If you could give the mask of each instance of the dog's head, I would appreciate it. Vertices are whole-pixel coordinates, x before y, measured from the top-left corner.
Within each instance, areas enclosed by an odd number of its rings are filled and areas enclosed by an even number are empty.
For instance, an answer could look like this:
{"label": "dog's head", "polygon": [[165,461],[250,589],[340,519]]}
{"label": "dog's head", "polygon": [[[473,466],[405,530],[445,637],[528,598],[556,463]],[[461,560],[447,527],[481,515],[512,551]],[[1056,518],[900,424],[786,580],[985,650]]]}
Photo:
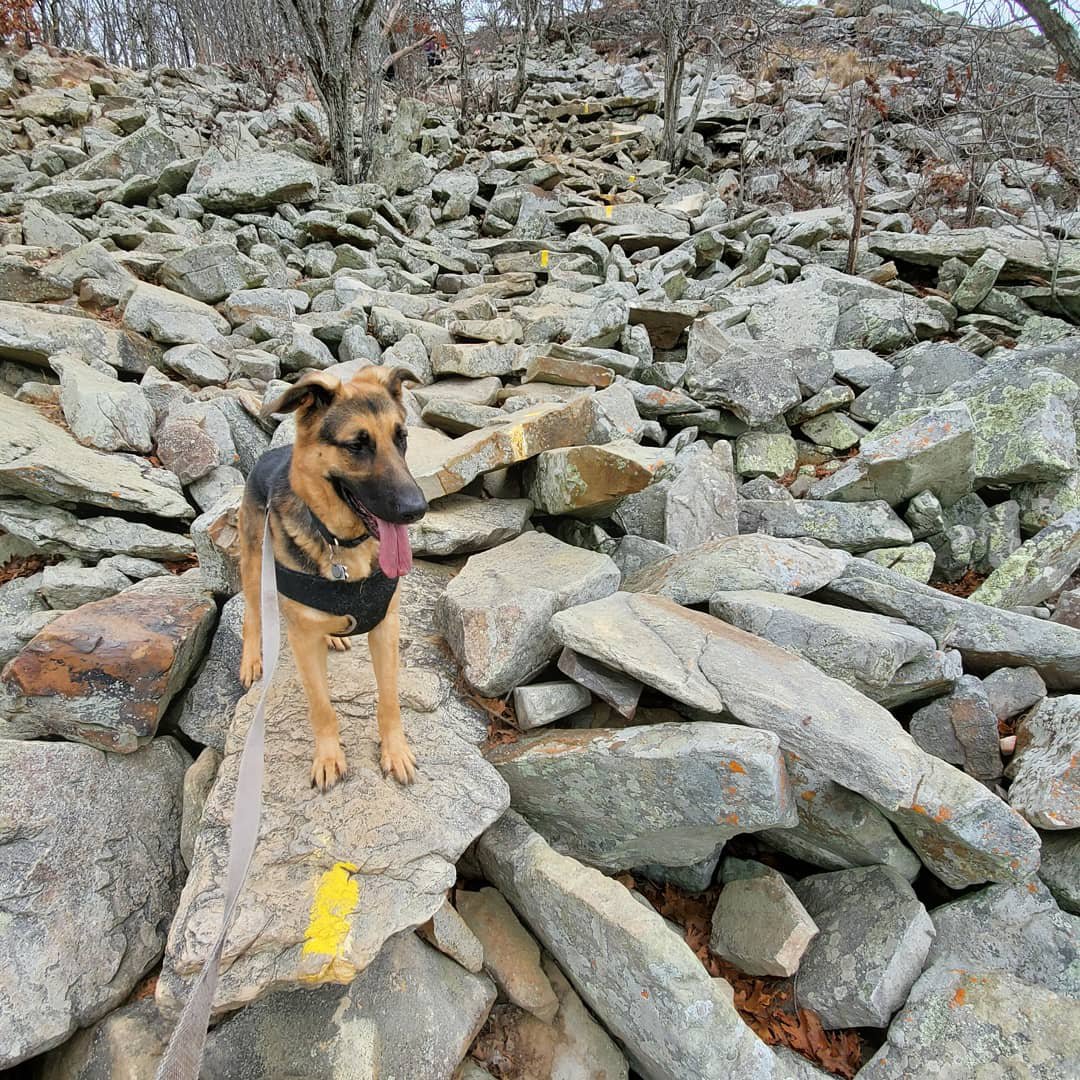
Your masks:
{"label": "dog's head", "polygon": [[293,456],[294,468],[303,476],[308,495],[317,495],[316,513],[342,504],[362,520],[369,533],[379,538],[379,520],[401,526],[421,519],[428,504],[405,463],[407,436],[401,386],[408,373],[401,369],[372,366],[361,371],[346,383],[319,371],[304,376],[264,411],[271,413],[296,412],[297,430]]}

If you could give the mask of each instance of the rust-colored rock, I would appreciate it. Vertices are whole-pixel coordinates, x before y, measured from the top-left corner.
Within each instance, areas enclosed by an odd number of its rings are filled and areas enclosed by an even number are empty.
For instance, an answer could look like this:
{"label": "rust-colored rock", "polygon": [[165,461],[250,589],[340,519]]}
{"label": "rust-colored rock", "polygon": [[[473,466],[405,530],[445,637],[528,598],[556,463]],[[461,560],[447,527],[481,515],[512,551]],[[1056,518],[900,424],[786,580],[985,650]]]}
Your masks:
{"label": "rust-colored rock", "polygon": [[27,644],[0,672],[0,738],[34,738],[50,734],[113,751],[130,753],[151,738],[173,696],[184,685],[203,652],[217,611],[211,597],[198,585],[184,579],[156,579],[60,615]]}

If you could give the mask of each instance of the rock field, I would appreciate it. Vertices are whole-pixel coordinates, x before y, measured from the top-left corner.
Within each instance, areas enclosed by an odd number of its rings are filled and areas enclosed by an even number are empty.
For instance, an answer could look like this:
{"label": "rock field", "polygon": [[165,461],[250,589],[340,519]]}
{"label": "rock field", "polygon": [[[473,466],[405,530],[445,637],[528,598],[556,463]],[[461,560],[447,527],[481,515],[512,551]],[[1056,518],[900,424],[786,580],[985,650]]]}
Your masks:
{"label": "rock field", "polygon": [[[236,767],[255,700],[238,682],[241,619],[235,518],[245,477],[264,450],[291,442],[294,422],[262,410],[305,371],[349,377],[373,363],[406,368],[410,467],[432,505],[410,534],[417,564],[402,586],[401,708],[421,775],[406,789],[378,771],[372,664],[363,638],[328,662],[351,775],[325,796],[307,786],[311,740],[299,677],[287,656],[271,689],[261,838],[226,946],[203,1077],[435,1080],[802,1080],[817,1077],[1069,1080],[1080,1064],[1080,184],[1042,158],[1000,157],[968,222],[926,189],[945,136],[918,123],[919,78],[891,61],[933,47],[931,16],[913,0],[873,8],[791,7],[786,31],[827,53],[874,42],[889,117],[877,129],[852,265],[853,205],[825,176],[842,172],[850,83],[801,58],[754,82],[722,66],[707,91],[681,171],[658,159],[663,93],[660,59],[554,45],[529,62],[530,86],[519,109],[462,120],[446,106],[396,98],[368,183],[335,185],[318,152],[325,120],[295,77],[270,94],[219,69],[128,71],[55,50],[0,54],[0,1044],[0,1065],[43,1080],[148,1080],[219,925]],[[811,1048],[753,1019],[747,986],[769,987]],[[1038,38],[1014,33],[1014,66],[1052,84],[1056,63]],[[793,200],[791,172],[819,182],[810,206]],[[311,926],[328,909],[337,928],[329,944]],[[695,67],[683,92],[688,113],[701,76]]]}

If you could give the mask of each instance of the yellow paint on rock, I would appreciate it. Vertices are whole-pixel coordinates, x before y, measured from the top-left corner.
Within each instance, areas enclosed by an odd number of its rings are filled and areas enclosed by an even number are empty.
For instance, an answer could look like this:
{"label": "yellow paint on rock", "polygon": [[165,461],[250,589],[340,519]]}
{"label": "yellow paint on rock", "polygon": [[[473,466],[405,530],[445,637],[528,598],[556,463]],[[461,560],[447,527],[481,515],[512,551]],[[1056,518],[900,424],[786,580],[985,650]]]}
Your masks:
{"label": "yellow paint on rock", "polygon": [[605,217],[610,219],[613,215],[613,206],[609,204],[604,207]]}
{"label": "yellow paint on rock", "polygon": [[540,252],[540,264],[541,268],[547,268],[549,263],[549,249],[542,249]]}
{"label": "yellow paint on rock", "polygon": [[336,958],[351,930],[350,915],[356,910],[360,885],[354,876],[358,868],[350,863],[339,862],[322,875],[315,892],[302,953]]}

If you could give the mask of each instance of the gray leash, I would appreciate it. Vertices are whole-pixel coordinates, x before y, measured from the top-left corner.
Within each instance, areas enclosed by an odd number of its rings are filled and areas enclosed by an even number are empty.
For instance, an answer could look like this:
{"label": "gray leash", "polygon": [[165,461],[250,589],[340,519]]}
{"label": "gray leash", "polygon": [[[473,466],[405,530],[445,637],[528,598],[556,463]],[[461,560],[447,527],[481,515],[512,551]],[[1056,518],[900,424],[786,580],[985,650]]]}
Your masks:
{"label": "gray leash", "polygon": [[258,836],[262,804],[266,699],[279,657],[280,631],[274,557],[267,514],[263,534],[260,585],[262,676],[257,706],[243,746],[237,778],[232,819],[229,828],[229,857],[221,928],[214,946],[193,986],[156,1073],[156,1080],[198,1080],[225,939],[247,874]]}

